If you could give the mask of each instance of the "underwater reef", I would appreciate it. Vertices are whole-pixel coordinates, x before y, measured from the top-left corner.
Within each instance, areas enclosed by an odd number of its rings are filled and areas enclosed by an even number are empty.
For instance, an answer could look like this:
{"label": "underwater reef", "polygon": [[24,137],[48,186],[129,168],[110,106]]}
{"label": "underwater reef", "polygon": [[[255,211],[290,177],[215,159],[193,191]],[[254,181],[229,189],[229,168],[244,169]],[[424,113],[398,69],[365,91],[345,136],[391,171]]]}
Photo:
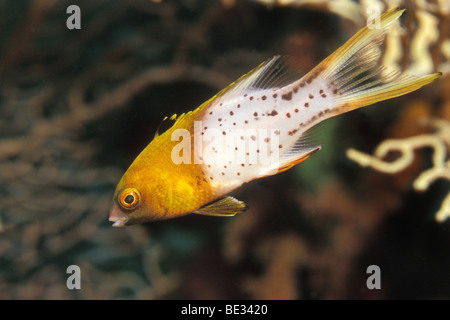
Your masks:
{"label": "underwater reef", "polygon": [[[418,74],[442,71],[442,78],[418,91],[325,121],[317,137],[324,148],[305,162],[281,174],[248,183],[233,194],[250,206],[248,211],[230,218],[191,216],[122,228],[112,228],[107,216],[115,186],[131,162],[150,141],[164,117],[191,110],[261,62],[277,54],[299,55],[307,72],[360,29],[374,12],[389,10],[388,1],[342,1],[330,1],[221,0],[188,0],[130,1],[115,0],[77,1],[81,14],[81,29],[67,28],[69,1],[0,1],[0,239],[0,299],[414,299],[450,299],[450,227],[450,173],[450,9],[446,1],[399,1],[395,4],[408,9],[401,18],[401,26],[388,33],[382,62],[393,69]],[[69,290],[66,285],[69,265],[79,265],[81,272],[81,290]],[[369,265],[381,267],[381,289],[371,290],[366,286]],[[377,153],[377,146],[393,141],[397,143]],[[404,160],[395,170],[385,169]]]}

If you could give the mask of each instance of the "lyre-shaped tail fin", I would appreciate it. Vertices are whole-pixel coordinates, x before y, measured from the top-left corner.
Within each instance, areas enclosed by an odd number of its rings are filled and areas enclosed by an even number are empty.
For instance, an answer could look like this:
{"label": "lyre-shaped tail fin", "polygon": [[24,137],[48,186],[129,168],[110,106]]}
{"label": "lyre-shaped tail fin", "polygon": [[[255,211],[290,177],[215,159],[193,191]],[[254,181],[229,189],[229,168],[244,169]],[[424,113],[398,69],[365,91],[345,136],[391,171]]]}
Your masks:
{"label": "lyre-shaped tail fin", "polygon": [[[343,45],[311,71],[310,75],[318,74],[329,82],[335,89],[337,107],[341,108],[340,112],[345,112],[381,101],[403,95],[418,89],[440,77],[443,73],[437,73],[421,76],[414,76],[390,71],[379,63],[381,55],[380,47],[387,31],[394,21],[398,19],[405,10],[403,9],[395,8],[381,16],[379,25],[372,28],[366,26],[353,36]],[[305,78],[311,76],[307,74]]]}

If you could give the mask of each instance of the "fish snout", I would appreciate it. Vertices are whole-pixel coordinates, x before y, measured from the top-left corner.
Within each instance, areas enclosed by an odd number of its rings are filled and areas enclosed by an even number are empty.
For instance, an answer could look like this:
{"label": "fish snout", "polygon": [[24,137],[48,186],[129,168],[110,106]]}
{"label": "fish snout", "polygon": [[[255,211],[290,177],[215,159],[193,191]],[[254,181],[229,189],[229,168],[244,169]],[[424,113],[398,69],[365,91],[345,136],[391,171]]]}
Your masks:
{"label": "fish snout", "polygon": [[123,213],[117,204],[114,204],[110,211],[109,220],[109,221],[114,222],[112,226],[115,227],[122,227],[126,226],[130,218],[125,214]]}

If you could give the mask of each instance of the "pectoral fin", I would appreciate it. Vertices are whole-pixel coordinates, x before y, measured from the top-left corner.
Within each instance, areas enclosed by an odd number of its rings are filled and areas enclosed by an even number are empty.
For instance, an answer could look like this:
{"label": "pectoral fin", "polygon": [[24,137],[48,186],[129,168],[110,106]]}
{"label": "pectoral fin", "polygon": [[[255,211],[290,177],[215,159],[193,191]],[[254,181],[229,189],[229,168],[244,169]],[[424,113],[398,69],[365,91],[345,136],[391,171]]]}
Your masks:
{"label": "pectoral fin", "polygon": [[222,198],[216,201],[204,206],[193,212],[193,213],[198,214],[210,216],[228,217],[233,216],[238,213],[246,211],[248,207],[245,203],[236,199],[232,197],[228,196],[229,197]]}

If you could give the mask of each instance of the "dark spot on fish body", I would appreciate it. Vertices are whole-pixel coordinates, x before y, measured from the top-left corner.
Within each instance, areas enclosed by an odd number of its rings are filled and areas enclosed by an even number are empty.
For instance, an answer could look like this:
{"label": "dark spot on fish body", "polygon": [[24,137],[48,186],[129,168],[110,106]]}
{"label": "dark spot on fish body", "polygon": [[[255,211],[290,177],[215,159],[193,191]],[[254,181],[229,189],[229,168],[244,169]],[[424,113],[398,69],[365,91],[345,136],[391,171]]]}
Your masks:
{"label": "dark spot on fish body", "polygon": [[304,105],[307,109],[309,107],[309,103],[307,102],[305,102]]}
{"label": "dark spot on fish body", "polygon": [[264,94],[261,98],[262,100],[266,100],[267,98]]}
{"label": "dark spot on fish body", "polygon": [[252,135],[250,138],[254,141],[256,140],[256,136]]}
{"label": "dark spot on fish body", "polygon": [[297,112],[298,114],[299,110],[297,108],[294,110],[296,114]]}
{"label": "dark spot on fish body", "polygon": [[314,95],[310,94],[309,93],[309,98],[312,99],[314,99]]}
{"label": "dark spot on fish body", "polygon": [[221,120],[222,122],[222,118],[218,118],[219,123]]}
{"label": "dark spot on fish body", "polygon": [[255,111],[253,115],[256,117],[258,116],[258,113],[256,112]]}
{"label": "dark spot on fish body", "polygon": [[280,143],[279,148],[281,149],[283,147]]}
{"label": "dark spot on fish body", "polygon": [[248,124],[248,120],[245,120],[244,123],[247,124]]}
{"label": "dark spot on fish body", "polygon": [[282,95],[282,99],[285,100],[290,101],[292,98],[292,92],[288,92],[290,93],[284,94]]}
{"label": "dark spot on fish body", "polygon": [[287,118],[290,118],[291,116],[289,112],[287,113],[286,114]]}
{"label": "dark spot on fish body", "polygon": [[230,113],[230,116],[234,115],[234,112],[232,111],[230,111],[229,115]]}
{"label": "dark spot on fish body", "polygon": [[240,174],[241,173],[237,172],[237,175],[240,176]]}
{"label": "dark spot on fish body", "polygon": [[276,110],[272,110],[272,112],[267,115],[271,116],[275,116],[279,114],[278,113]]}
{"label": "dark spot on fish body", "polygon": [[280,135],[280,130],[275,130],[274,133],[276,135]]}
{"label": "dark spot on fish body", "polygon": [[246,165],[243,163],[240,165],[243,167]]}
{"label": "dark spot on fish body", "polygon": [[264,142],[268,143],[270,140],[270,138],[266,138],[265,137]]}
{"label": "dark spot on fish body", "polygon": [[276,93],[271,96],[275,99],[276,99],[278,95]]}
{"label": "dark spot on fish body", "polygon": [[237,108],[240,108],[242,106],[239,104],[238,103]]}
{"label": "dark spot on fish body", "polygon": [[224,131],[221,133],[224,135],[226,135],[226,132]]}
{"label": "dark spot on fish body", "polygon": [[255,98],[252,96],[250,96],[249,99],[252,100]]}

